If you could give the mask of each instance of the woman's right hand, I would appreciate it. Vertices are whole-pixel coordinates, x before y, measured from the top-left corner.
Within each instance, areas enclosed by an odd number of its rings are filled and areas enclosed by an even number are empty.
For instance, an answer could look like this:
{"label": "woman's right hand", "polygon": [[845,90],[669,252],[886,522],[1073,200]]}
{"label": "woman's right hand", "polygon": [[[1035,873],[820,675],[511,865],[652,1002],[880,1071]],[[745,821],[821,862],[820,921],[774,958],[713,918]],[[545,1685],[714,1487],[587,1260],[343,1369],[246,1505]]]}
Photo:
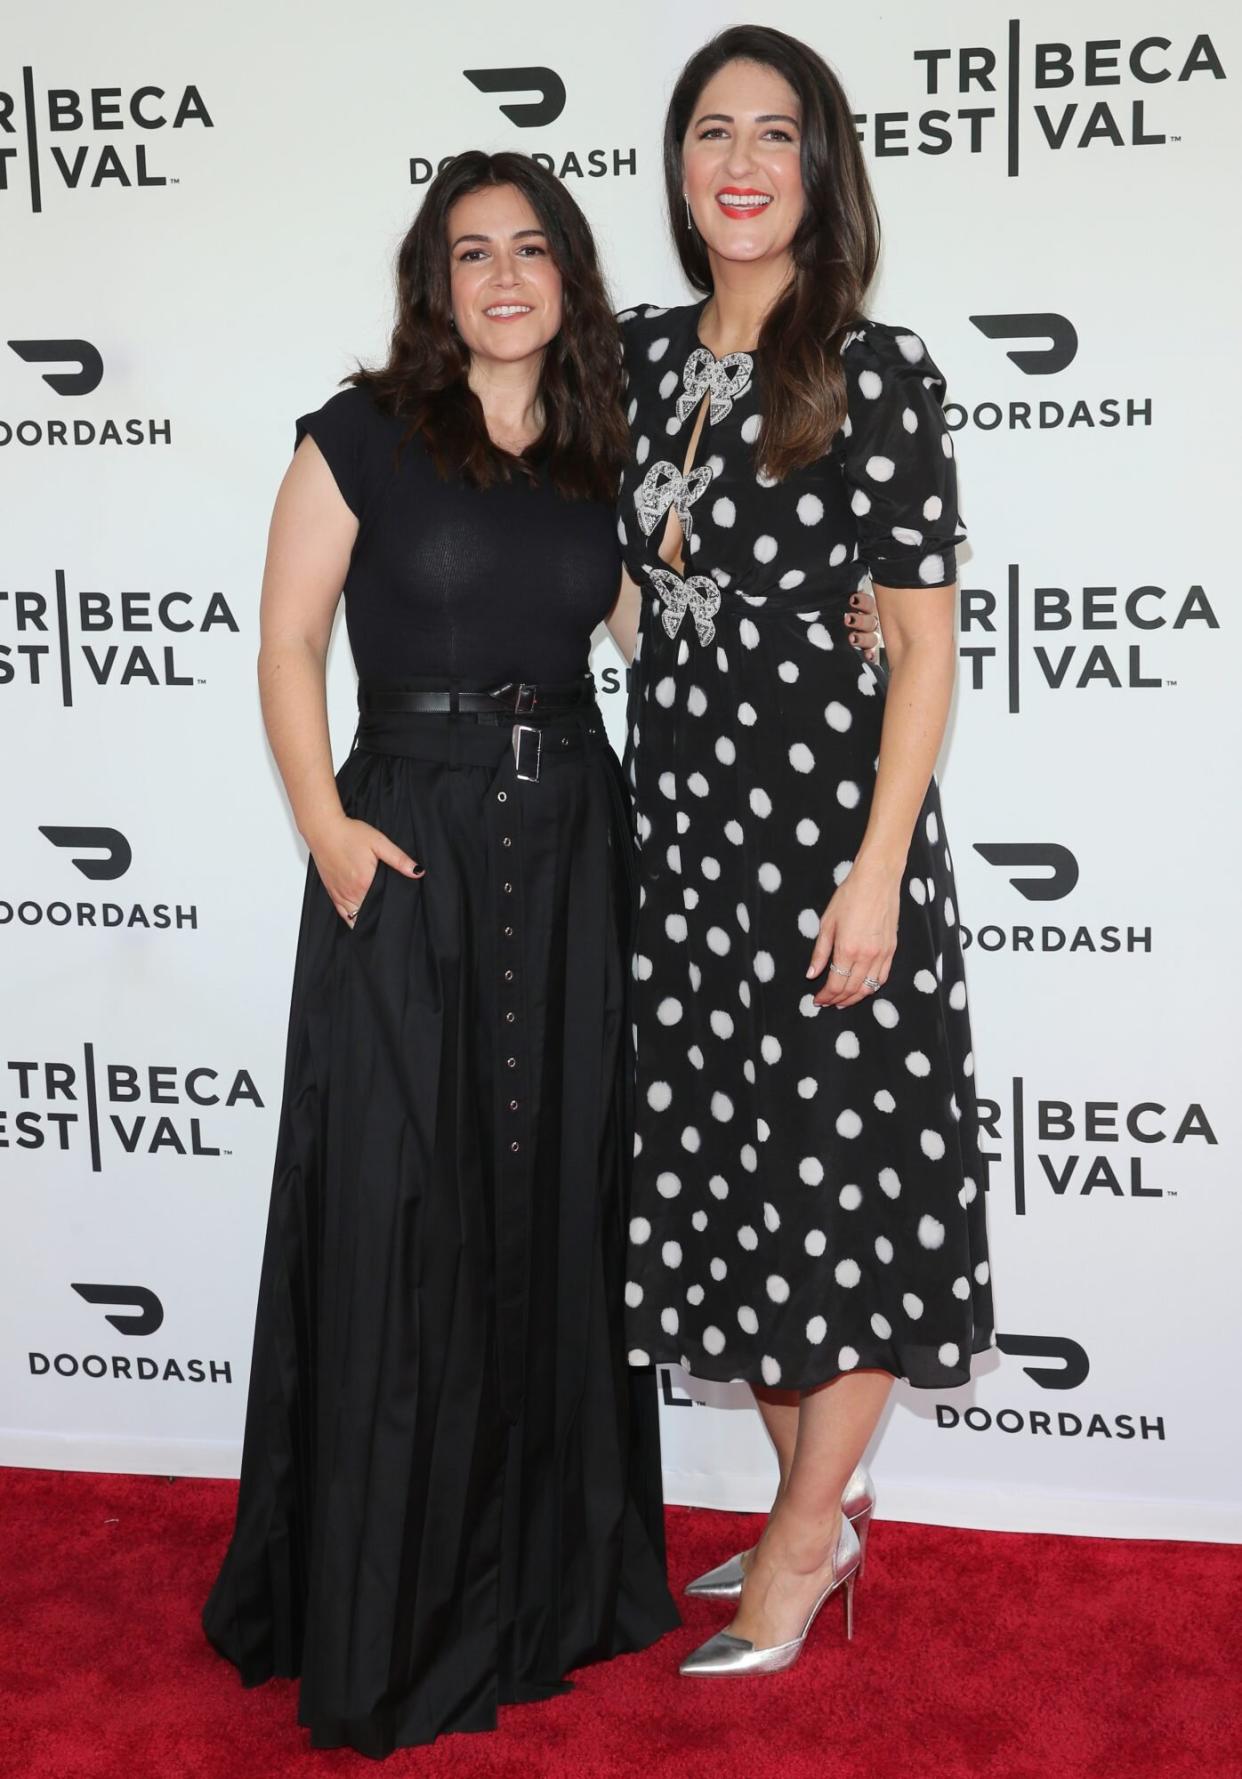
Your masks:
{"label": "woman's right hand", "polygon": [[383,864],[417,879],[426,873],[419,864],[379,830],[362,821],[342,815],[328,827],[314,836],[310,850],[321,880],[339,915],[351,926],[377,872]]}

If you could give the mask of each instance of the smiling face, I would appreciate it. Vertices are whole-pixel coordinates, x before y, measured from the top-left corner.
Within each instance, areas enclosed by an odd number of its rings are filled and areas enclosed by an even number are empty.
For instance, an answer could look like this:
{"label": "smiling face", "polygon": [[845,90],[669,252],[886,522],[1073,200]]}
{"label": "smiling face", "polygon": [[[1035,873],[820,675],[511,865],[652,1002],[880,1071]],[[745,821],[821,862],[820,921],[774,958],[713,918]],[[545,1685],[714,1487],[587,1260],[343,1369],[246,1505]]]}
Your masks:
{"label": "smiling face", "polygon": [[473,357],[512,363],[542,352],[560,329],[562,314],[562,280],[552,258],[544,228],[528,200],[512,185],[483,188],[460,198],[449,210],[450,288],[454,321],[459,335]]}
{"label": "smiling face", "polygon": [[800,156],[800,105],[792,86],[773,69],[760,63],[738,60],[727,63],[707,82],[697,100],[682,145],[684,184],[695,226],[709,251],[729,261],[759,261],[787,254],[805,209]]}

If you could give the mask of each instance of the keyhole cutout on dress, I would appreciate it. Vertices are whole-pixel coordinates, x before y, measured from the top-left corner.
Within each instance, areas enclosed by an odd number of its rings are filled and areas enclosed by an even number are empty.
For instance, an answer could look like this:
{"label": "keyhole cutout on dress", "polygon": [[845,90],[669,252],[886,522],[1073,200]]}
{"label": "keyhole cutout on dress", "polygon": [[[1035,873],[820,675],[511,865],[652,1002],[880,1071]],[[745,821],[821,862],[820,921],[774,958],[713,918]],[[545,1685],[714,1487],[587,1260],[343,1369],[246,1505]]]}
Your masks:
{"label": "keyhole cutout on dress", "polygon": [[[684,577],[686,570],[684,555],[685,538],[679,515],[674,502],[670,506],[659,552],[660,558],[679,575]],[[684,479],[693,467],[698,445],[712,398],[709,390],[700,403],[681,473]]]}

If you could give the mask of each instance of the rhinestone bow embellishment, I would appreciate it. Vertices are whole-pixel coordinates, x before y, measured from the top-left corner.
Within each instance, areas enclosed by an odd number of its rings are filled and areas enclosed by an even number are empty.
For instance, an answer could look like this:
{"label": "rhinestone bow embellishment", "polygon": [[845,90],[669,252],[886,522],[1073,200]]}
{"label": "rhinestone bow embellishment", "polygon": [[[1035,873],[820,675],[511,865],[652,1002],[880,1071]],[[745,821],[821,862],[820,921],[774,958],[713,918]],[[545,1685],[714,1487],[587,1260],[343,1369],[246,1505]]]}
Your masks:
{"label": "rhinestone bow embellishment", "polygon": [[701,466],[684,477],[670,461],[659,461],[652,466],[635,492],[634,498],[639,523],[645,535],[649,535],[671,506],[675,508],[682,527],[683,536],[688,540],[693,528],[693,518],[689,509],[711,482],[713,473],[710,466]]}
{"label": "rhinestone bow embellishment", "polygon": [[707,349],[700,347],[690,354],[683,371],[683,393],[677,397],[676,413],[679,420],[685,421],[709,390],[711,395],[708,417],[710,423],[716,424],[729,413],[733,404],[750,386],[753,364],[752,356],[744,352],[732,352],[718,359]]}
{"label": "rhinestone bow embellishment", "polygon": [[644,565],[644,569],[663,602],[661,620],[668,635],[675,638],[688,609],[694,623],[700,644],[706,646],[714,639],[715,631],[713,619],[721,604],[721,592],[715,581],[708,576],[696,575],[683,579],[671,570]]}

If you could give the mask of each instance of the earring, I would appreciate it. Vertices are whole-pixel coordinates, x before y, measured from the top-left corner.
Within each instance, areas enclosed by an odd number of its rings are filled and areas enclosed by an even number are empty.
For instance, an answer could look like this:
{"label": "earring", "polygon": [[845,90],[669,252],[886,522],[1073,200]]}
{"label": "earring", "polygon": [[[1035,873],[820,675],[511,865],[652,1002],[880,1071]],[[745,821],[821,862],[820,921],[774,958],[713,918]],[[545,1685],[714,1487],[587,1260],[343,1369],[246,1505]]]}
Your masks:
{"label": "earring", "polygon": [[685,204],[687,229],[694,233],[694,226],[687,192],[683,191],[683,199]]}

